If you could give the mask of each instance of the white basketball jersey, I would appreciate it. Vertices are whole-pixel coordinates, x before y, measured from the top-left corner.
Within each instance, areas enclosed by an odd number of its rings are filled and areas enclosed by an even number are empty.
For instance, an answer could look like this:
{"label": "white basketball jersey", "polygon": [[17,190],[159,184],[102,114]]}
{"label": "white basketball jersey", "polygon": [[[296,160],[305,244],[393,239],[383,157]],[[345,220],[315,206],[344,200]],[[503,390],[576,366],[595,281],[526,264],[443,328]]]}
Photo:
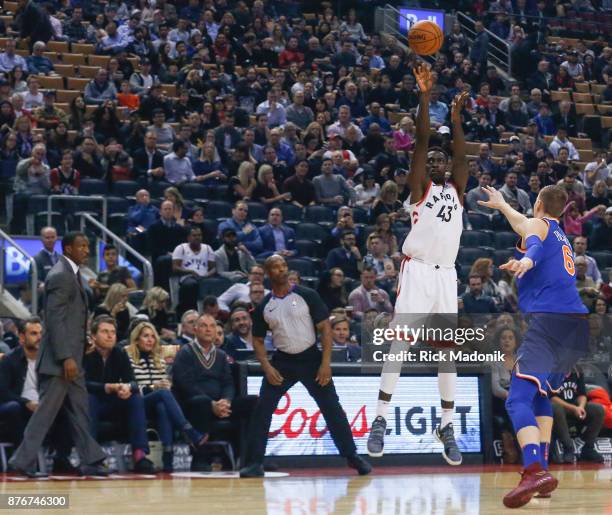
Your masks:
{"label": "white basketball jersey", "polygon": [[429,264],[448,266],[454,266],[459,247],[463,224],[462,220],[463,208],[456,189],[452,183],[437,185],[430,181],[423,198],[412,204],[410,196],[404,203],[404,207],[410,215],[411,223],[411,229],[402,246],[402,253],[408,257],[415,258]]}

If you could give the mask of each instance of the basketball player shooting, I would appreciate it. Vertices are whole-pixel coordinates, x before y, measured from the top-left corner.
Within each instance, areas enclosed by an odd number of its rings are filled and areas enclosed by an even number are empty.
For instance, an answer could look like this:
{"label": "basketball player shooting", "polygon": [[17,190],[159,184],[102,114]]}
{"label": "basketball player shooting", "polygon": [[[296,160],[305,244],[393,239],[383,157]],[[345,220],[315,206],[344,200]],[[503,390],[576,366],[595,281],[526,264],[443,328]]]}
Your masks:
{"label": "basketball player shooting", "polygon": [[[451,119],[453,132],[452,151],[452,166],[447,151],[440,147],[429,147],[430,128],[429,107],[433,81],[430,69],[426,64],[421,64],[414,71],[420,92],[416,128],[416,145],[407,181],[410,189],[410,195],[403,206],[410,214],[412,227],[403,244],[402,251],[404,258],[400,271],[394,318],[389,327],[397,325],[402,315],[413,314],[458,315],[457,290],[457,274],[454,266],[459,247],[462,230],[463,199],[468,177],[465,139],[460,117],[468,94],[464,92],[454,98],[451,110]],[[443,444],[442,456],[451,465],[461,465],[462,457],[455,439],[453,426],[454,404],[457,372],[455,362],[449,361],[438,364],[438,381],[442,412],[440,425],[434,429],[434,437]],[[386,429],[388,408],[400,374],[398,362],[386,361],[382,372],[375,420],[372,424],[367,446],[369,455],[373,457],[382,456]],[[407,342],[393,341],[390,352],[399,357]],[[451,174],[447,181],[449,166]]]}
{"label": "basketball player shooting", "polygon": [[482,189],[490,196],[488,201],[477,201],[481,205],[498,210],[506,217],[513,229],[521,238],[520,248],[516,249],[517,258],[499,267],[516,274],[519,306],[521,313],[528,314],[529,323],[513,369],[508,396],[505,405],[515,430],[522,453],[524,469],[520,483],[504,497],[503,502],[507,508],[518,508],[528,503],[533,496],[548,497],[559,483],[548,471],[548,453],[553,423],[553,411],[549,395],[558,392],[565,378],[581,356],[586,354],[589,338],[588,311],[582,302],[576,286],[574,255],[570,242],[559,225],[559,219],[567,203],[567,193],[561,186],[551,185],[541,190],[534,204],[534,218],[528,219],[510,206],[499,191],[489,187]]}

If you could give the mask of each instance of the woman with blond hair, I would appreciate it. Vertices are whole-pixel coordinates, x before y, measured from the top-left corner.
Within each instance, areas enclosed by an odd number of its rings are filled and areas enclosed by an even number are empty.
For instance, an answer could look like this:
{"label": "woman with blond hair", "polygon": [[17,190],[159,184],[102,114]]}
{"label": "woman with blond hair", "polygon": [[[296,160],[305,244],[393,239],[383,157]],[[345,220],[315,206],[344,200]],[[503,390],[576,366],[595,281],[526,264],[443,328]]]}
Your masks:
{"label": "woman with blond hair", "polygon": [[167,377],[166,367],[162,356],[159,336],[154,326],[148,322],[140,322],[132,330],[129,337],[129,344],[125,350],[129,358],[136,382],[143,398],[148,418],[156,420],[156,425],[163,448],[162,460],[164,472],[173,472],[173,436],[174,430],[182,431],[186,439],[195,450],[202,446],[208,439],[208,435],[200,433],[189,423],[171,390],[171,384]]}
{"label": "woman with blond hair", "polygon": [[389,214],[383,213],[376,218],[375,223],[376,227],[375,231],[385,246],[386,250],[386,253],[394,259],[398,258],[401,259],[401,254],[399,253],[399,249],[397,239],[391,228],[392,223]]}
{"label": "woman with blond hair", "polygon": [[257,182],[255,178],[255,165],[248,161],[244,161],[239,166],[237,176],[229,179],[228,200],[234,203],[240,200],[250,200],[257,185]]}
{"label": "woman with blond hair", "polygon": [[291,193],[280,193],[276,184],[272,166],[267,164],[264,164],[259,167],[257,184],[253,191],[252,196],[253,200],[267,204],[265,205],[291,200]]}
{"label": "woman with blond hair", "polygon": [[109,287],[103,302],[99,306],[94,309],[93,318],[103,315],[108,315],[114,318],[117,324],[117,339],[120,340],[126,338],[131,316],[128,306],[129,289],[123,283],[115,283]]}
{"label": "woman with blond hair", "polygon": [[376,221],[379,215],[384,213],[389,215],[392,224],[393,223],[402,216],[402,204],[398,199],[399,191],[396,183],[391,180],[387,180],[383,185],[380,190],[378,198],[373,203],[370,215],[372,221]]}
{"label": "woman with blond hair", "polygon": [[146,294],[141,308],[139,314],[147,315],[150,321],[162,338],[170,338],[174,332],[168,329],[168,305],[170,298],[169,293],[161,287],[152,287]]}

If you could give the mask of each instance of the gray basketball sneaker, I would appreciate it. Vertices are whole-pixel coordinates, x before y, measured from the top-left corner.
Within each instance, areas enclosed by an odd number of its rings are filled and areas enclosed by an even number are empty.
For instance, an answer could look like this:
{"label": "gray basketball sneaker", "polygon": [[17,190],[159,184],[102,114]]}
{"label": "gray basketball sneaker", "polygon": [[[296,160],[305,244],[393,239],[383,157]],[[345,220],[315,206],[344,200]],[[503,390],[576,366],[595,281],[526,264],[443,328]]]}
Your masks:
{"label": "gray basketball sneaker", "polygon": [[369,456],[374,457],[380,457],[383,455],[384,439],[387,424],[385,419],[381,416],[377,416],[373,422],[370,431],[367,444],[367,448]]}
{"label": "gray basketball sneaker", "polygon": [[450,423],[440,430],[439,426],[434,430],[433,435],[439,442],[443,444],[443,449],[442,454],[447,463],[454,466],[459,466],[462,462],[462,456],[455,439],[453,425],[454,424]]}

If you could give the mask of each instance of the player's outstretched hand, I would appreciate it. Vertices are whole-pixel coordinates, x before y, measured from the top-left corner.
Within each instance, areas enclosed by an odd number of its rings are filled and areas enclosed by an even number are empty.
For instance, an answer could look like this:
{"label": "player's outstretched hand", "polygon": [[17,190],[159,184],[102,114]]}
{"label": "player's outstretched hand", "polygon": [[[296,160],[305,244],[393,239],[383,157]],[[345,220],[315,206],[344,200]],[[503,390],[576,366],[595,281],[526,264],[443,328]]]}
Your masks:
{"label": "player's outstretched hand", "polygon": [[498,268],[504,270],[508,270],[516,274],[517,278],[521,278],[528,271],[534,266],[532,259],[524,257],[520,260],[512,259]]}
{"label": "player's outstretched hand", "polygon": [[426,63],[422,62],[415,67],[414,73],[420,92],[425,93],[429,93],[433,88],[433,78],[431,74],[430,66]]}
{"label": "player's outstretched hand", "polygon": [[469,92],[464,91],[459,94],[455,96],[452,102],[451,109],[451,121],[456,124],[461,124],[461,113],[465,106],[465,103],[469,97]]}
{"label": "player's outstretched hand", "polygon": [[507,203],[500,192],[494,188],[490,186],[485,186],[481,188],[484,192],[488,194],[489,200],[486,201],[478,200],[478,204],[492,209],[500,209]]}

